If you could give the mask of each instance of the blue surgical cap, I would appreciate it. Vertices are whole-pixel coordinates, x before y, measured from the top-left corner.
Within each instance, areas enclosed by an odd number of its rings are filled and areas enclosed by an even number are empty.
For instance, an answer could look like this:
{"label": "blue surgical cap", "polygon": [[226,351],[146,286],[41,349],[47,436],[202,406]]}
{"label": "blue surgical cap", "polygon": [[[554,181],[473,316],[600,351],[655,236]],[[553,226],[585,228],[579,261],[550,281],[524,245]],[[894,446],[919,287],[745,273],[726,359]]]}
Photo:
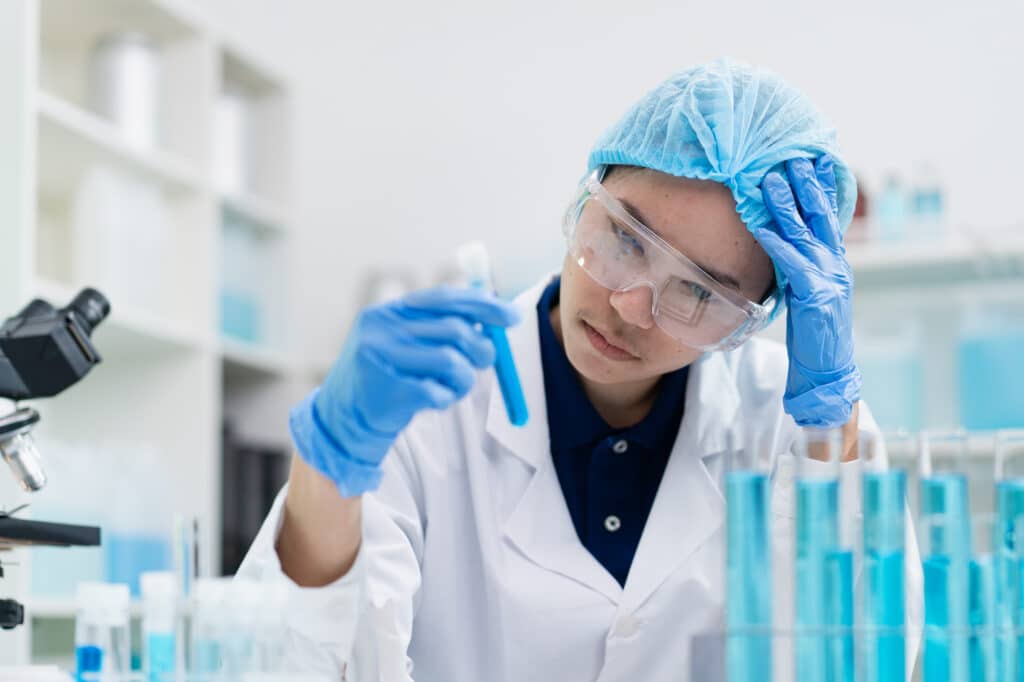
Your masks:
{"label": "blue surgical cap", "polygon": [[[624,117],[600,138],[589,155],[588,173],[601,165],[628,165],[644,167],[680,177],[715,181],[725,184],[733,194],[740,217],[751,232],[771,222],[760,188],[764,175],[773,170],[784,171],[783,162],[797,157],[814,159],[826,153],[833,156],[836,176],[840,227],[844,233],[853,216],[856,199],[856,180],[838,152],[835,131],[807,97],[767,70],[724,58],[680,72],[656,87],[631,108]],[[776,264],[776,281],[780,292],[785,290],[786,278]],[[772,312],[773,319],[782,308],[781,301]]]}

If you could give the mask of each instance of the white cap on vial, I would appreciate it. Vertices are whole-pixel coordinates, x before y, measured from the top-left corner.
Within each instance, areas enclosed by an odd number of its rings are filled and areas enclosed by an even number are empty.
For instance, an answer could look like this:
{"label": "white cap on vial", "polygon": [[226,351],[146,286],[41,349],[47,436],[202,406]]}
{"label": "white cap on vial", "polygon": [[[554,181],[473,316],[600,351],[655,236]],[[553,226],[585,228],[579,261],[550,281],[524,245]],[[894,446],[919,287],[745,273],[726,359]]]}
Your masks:
{"label": "white cap on vial", "polygon": [[77,585],[76,602],[80,617],[100,625],[116,627],[125,625],[129,623],[130,593],[128,585],[122,584],[95,582],[82,582]]}

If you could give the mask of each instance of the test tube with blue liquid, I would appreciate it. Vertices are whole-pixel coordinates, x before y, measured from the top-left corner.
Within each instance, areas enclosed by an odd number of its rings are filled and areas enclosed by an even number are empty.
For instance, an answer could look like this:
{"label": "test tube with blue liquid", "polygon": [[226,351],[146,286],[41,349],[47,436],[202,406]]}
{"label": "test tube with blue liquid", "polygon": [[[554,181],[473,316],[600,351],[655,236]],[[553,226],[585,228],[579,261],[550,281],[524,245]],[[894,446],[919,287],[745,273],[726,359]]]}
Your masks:
{"label": "test tube with blue liquid", "polygon": [[76,666],[76,682],[120,682],[131,673],[131,655],[129,625],[130,594],[128,585],[96,582],[78,583],[76,597],[75,642]]}
{"label": "test tube with blue liquid", "polygon": [[995,480],[996,484],[995,523],[993,534],[993,552],[995,564],[997,599],[996,634],[1000,673],[1000,681],[1016,682],[1024,678],[1024,662],[1021,657],[1024,646],[1024,430],[998,431],[995,436]]}
{"label": "test tube with blue liquid", "polygon": [[862,469],[863,523],[863,585],[861,609],[863,628],[863,652],[864,672],[861,678],[864,682],[903,682],[906,673],[905,626],[905,549],[906,475],[903,470],[890,468],[886,448],[889,443],[865,433],[860,435],[858,441],[858,456]]}
{"label": "test tube with blue liquid", "polygon": [[970,559],[968,579],[968,653],[971,682],[998,682],[1001,665],[1001,656],[997,640],[997,628],[999,601],[997,579],[997,562],[993,551],[994,547],[995,517],[991,514],[983,514],[972,518],[972,537],[975,551]]}
{"label": "test tube with blue liquid", "polygon": [[852,682],[854,678],[854,653],[853,620],[854,615],[852,538],[842,537],[845,529],[840,519],[840,465],[843,450],[842,433],[834,429],[805,429],[797,445],[795,576],[797,586],[795,607],[796,665],[798,682]]}
{"label": "test tube with blue liquid", "polygon": [[740,451],[730,442],[725,481],[727,512],[727,591],[726,610],[727,632],[727,669],[729,682],[770,682],[772,667],[772,581],[769,510],[770,492],[768,472],[761,469],[748,452]]}
{"label": "test tube with blue liquid", "polygon": [[175,682],[179,654],[178,640],[179,590],[178,578],[174,572],[147,572],[139,576],[143,601],[143,664],[144,682]]}
{"label": "test tube with blue liquid", "polygon": [[925,595],[925,622],[923,664],[923,682],[968,682],[970,675],[969,639],[970,629],[969,603],[972,544],[967,483],[967,435],[962,430],[942,433],[933,432],[920,435],[919,467],[920,479],[919,510]]}
{"label": "test tube with blue liquid", "polygon": [[[506,333],[504,328],[490,325],[484,325],[484,331],[494,345],[496,352],[495,371],[509,420],[514,426],[524,426],[528,420],[528,412],[524,394]],[[471,286],[493,291],[492,276],[488,252],[481,242],[473,242],[458,248],[457,257],[460,268]]]}

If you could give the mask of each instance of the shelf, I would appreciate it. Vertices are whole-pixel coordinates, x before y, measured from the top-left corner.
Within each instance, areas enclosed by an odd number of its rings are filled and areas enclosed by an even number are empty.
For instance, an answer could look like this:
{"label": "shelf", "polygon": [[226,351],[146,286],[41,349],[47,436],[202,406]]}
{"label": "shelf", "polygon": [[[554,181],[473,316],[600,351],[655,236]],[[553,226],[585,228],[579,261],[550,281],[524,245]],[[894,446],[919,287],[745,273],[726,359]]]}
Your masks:
{"label": "shelf", "polygon": [[283,89],[284,79],[269,66],[261,62],[251,54],[225,37],[221,36],[219,41],[222,54],[222,82],[240,86],[252,95],[259,97],[280,93]]}
{"label": "shelf", "polygon": [[[210,345],[202,334],[182,327],[146,310],[120,307],[112,300],[110,317],[99,325],[94,333],[96,345],[102,355],[138,355],[142,348],[158,351],[204,350]],[[66,306],[78,291],[61,283],[42,279],[37,279],[34,294],[46,300],[56,307]]]}
{"label": "shelf", "polygon": [[961,282],[984,282],[1009,278],[1024,280],[1024,240],[1009,239],[989,242],[973,241],[954,241],[936,244],[918,243],[904,243],[857,245],[849,247],[847,255],[859,287],[863,285],[904,283],[916,285],[927,284],[949,284]]}
{"label": "shelf", "polygon": [[225,194],[221,196],[222,209],[228,214],[238,218],[244,223],[256,228],[263,233],[270,234],[281,233],[287,230],[288,220],[283,208],[272,201],[250,194]]}
{"label": "shelf", "polygon": [[255,378],[279,378],[287,377],[297,372],[299,368],[296,363],[279,352],[274,350],[223,337],[221,341],[221,355],[227,373],[238,376],[245,375]]}
{"label": "shelf", "polygon": [[[992,460],[995,456],[995,432],[973,432],[968,436],[967,453],[968,459]],[[913,453],[901,448],[889,453],[889,458],[903,462],[916,462],[918,458],[918,453],[916,443]],[[946,461],[952,458],[949,454],[940,449],[932,453],[933,460]],[[894,435],[887,432],[886,437]]]}
{"label": "shelf", "polygon": [[[48,598],[38,597],[25,600],[26,621],[33,618],[44,619],[73,619],[78,611],[75,598]],[[141,617],[143,609],[142,601],[133,600],[129,607],[130,614],[134,617]]]}
{"label": "shelf", "polygon": [[42,0],[41,5],[41,22],[48,42],[66,44],[84,36],[97,35],[106,31],[128,29],[144,32],[162,42],[170,42],[196,35],[200,29],[197,18],[189,6],[177,0],[90,0],[86,3],[76,0]]}
{"label": "shelf", "polygon": [[201,192],[206,185],[200,170],[189,163],[165,151],[139,149],[125,141],[116,127],[99,116],[43,91],[37,91],[40,167],[47,173],[41,180],[41,185],[50,191],[70,195],[87,169],[97,163],[111,163],[159,185],[170,193]]}

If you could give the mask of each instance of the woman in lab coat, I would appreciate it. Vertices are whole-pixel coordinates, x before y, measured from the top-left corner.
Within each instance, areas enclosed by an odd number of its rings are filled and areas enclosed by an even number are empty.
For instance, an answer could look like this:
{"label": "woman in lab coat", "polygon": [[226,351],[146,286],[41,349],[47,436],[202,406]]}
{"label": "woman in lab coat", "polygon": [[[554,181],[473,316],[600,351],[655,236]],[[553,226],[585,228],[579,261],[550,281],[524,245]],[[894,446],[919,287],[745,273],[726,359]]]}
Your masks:
{"label": "woman in lab coat", "polygon": [[[853,360],[850,270],[840,238],[852,215],[856,185],[835,149],[833,133],[806,98],[764,70],[722,60],[677,74],[650,93],[598,142],[565,223],[568,251],[560,276],[547,278],[509,304],[475,290],[435,289],[363,311],[324,385],[293,410],[290,423],[297,451],[289,479],[240,570],[242,576],[293,583],[286,642],[292,664],[350,680],[480,682],[708,679],[722,653],[713,639],[694,639],[724,626],[724,518],[722,479],[726,458],[772,471],[773,580],[777,623],[791,622],[793,443],[801,426],[842,429],[842,475],[854,484],[858,434],[876,429],[859,399],[860,377]],[[523,428],[511,425],[494,372],[495,350],[480,324],[506,327],[531,418]],[[751,337],[785,307],[789,308],[786,346]],[[920,571],[910,568],[910,618],[919,613]],[[844,524],[857,518],[857,494],[843,498]]]}

